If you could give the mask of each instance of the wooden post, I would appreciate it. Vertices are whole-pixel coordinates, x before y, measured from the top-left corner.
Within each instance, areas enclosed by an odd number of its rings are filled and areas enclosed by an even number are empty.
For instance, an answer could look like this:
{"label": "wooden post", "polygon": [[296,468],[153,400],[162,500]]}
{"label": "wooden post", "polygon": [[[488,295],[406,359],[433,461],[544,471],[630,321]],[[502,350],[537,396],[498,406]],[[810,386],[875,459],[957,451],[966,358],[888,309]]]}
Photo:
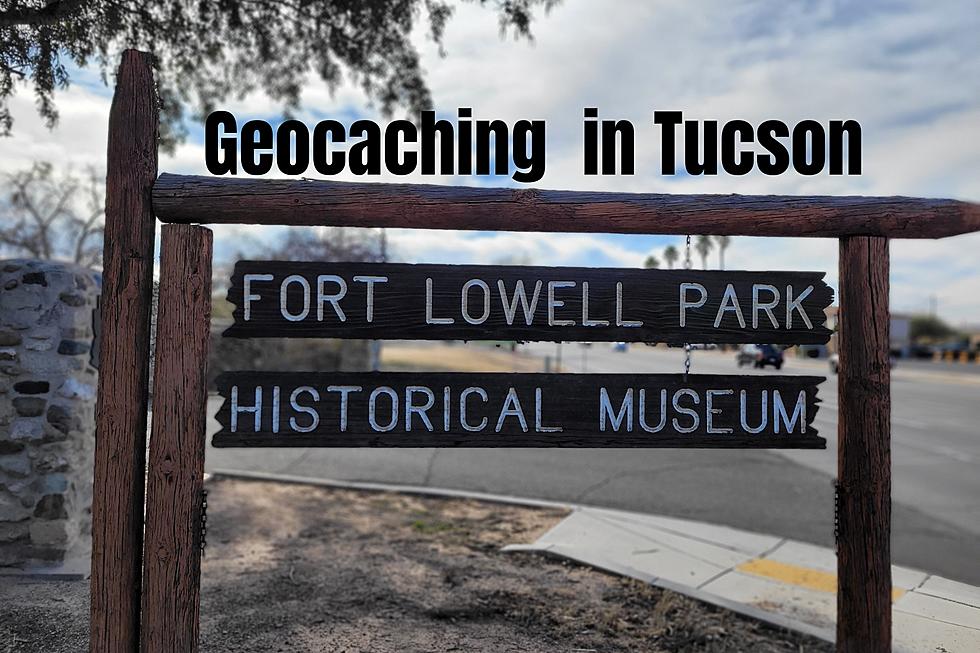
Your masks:
{"label": "wooden post", "polygon": [[157,172],[158,110],[149,54],[128,50],[123,55],[109,118],[104,246],[104,277],[101,302],[102,339],[96,416],[97,420],[92,514],[91,613],[90,647],[93,652],[131,652],[138,646],[149,353],[149,333],[151,312],[155,223],[150,194]]}
{"label": "wooden post", "polygon": [[887,239],[882,237],[849,237],[840,239],[839,269],[840,273],[839,358],[838,550],[837,651],[841,653],[886,653],[891,651],[890,489],[891,483],[890,437],[889,302],[889,256]]}
{"label": "wooden post", "polygon": [[200,533],[205,441],[207,388],[206,375],[210,329],[212,232],[204,227],[167,225],[162,230],[160,288],[158,306],[152,431],[149,458],[145,539],[142,644],[143,652],[197,651],[200,591]]}

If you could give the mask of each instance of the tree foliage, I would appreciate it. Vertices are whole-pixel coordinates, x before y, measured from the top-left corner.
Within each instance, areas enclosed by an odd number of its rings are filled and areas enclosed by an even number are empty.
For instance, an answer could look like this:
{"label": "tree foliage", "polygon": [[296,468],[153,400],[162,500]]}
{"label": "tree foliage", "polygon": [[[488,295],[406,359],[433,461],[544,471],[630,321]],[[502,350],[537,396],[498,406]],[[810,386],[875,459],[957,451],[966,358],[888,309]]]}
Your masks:
{"label": "tree foliage", "polygon": [[[50,126],[56,123],[55,91],[67,87],[72,67],[96,66],[105,80],[124,48],[137,48],[152,53],[156,61],[162,118],[161,135],[166,146],[185,135],[180,123],[187,105],[198,118],[210,112],[219,102],[260,89],[281,103],[286,114],[300,106],[303,85],[312,72],[334,91],[348,74],[387,115],[399,107],[412,111],[433,108],[412,34],[425,14],[428,34],[440,47],[446,25],[453,12],[452,0],[137,0],[0,0],[0,133],[9,133],[13,123],[8,100],[21,85],[32,88],[40,114]],[[549,9],[560,0],[468,0],[496,11],[502,33],[530,39],[534,9]]]}
{"label": "tree foliage", "polygon": [[698,253],[702,260],[702,266],[705,270],[708,268],[707,259],[708,255],[714,246],[713,241],[711,236],[702,235],[696,238],[694,248]]}
{"label": "tree foliage", "polygon": [[731,244],[731,236],[716,236],[715,239],[716,240],[719,252],[719,269],[724,270],[725,268],[725,251]]}
{"label": "tree foliage", "polygon": [[932,342],[944,340],[959,335],[957,331],[937,316],[924,314],[912,316],[910,323],[910,336],[913,341],[928,341]]}
{"label": "tree foliage", "polygon": [[56,175],[49,163],[38,162],[28,169],[2,176],[0,185],[0,252],[10,255],[30,257],[45,260],[61,259],[90,267],[100,267],[102,258],[102,241],[104,214],[104,176],[89,168],[83,177],[68,171]]}

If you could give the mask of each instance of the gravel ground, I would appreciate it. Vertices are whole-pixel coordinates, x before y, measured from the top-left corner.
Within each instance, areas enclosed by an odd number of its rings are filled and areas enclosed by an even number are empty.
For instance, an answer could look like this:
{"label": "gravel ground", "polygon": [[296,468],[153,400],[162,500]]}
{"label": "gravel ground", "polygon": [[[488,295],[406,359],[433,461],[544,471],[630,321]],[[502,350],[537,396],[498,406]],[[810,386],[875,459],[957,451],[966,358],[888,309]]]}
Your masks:
{"label": "gravel ground", "polygon": [[[334,653],[492,652],[747,651],[832,651],[829,644],[775,628],[643,583],[530,554],[503,554],[498,551],[503,544],[530,542],[562,518],[561,511],[522,508],[476,502],[271,483],[222,480],[210,484],[208,546],[202,576],[201,650],[221,652],[264,651],[318,651]],[[87,582],[5,578],[0,589],[0,651],[76,652],[87,649]]]}

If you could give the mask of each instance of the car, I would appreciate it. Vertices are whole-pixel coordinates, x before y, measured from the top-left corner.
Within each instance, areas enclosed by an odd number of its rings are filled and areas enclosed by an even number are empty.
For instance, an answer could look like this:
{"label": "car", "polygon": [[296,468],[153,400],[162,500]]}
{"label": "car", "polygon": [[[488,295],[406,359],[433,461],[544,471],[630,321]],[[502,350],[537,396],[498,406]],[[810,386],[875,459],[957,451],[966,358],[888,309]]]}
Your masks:
{"label": "car", "polygon": [[754,365],[759,351],[756,345],[747,344],[740,347],[736,354],[736,362],[738,367],[741,367],[745,365]]}
{"label": "car", "polygon": [[612,342],[612,348],[614,352],[628,352],[628,344],[625,342]]}
{"label": "car", "polygon": [[751,364],[756,368],[762,369],[769,365],[774,366],[777,370],[781,369],[784,361],[783,349],[775,345],[765,344],[759,345],[743,345],[736,355],[736,361],[739,367],[747,364]]}

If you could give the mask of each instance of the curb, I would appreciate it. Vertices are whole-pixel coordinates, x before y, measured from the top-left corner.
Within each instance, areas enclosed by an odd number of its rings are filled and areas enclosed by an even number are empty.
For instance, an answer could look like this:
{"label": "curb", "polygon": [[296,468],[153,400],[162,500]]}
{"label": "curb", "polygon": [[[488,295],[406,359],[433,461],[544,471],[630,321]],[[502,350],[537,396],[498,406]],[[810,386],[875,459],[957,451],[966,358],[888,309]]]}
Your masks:
{"label": "curb", "polygon": [[394,492],[415,495],[476,500],[515,506],[574,510],[591,506],[544,500],[524,498],[507,495],[421,486],[370,482],[346,481],[242,470],[216,469],[205,475],[205,483],[220,478],[273,481],[294,484],[301,484],[341,489]]}

